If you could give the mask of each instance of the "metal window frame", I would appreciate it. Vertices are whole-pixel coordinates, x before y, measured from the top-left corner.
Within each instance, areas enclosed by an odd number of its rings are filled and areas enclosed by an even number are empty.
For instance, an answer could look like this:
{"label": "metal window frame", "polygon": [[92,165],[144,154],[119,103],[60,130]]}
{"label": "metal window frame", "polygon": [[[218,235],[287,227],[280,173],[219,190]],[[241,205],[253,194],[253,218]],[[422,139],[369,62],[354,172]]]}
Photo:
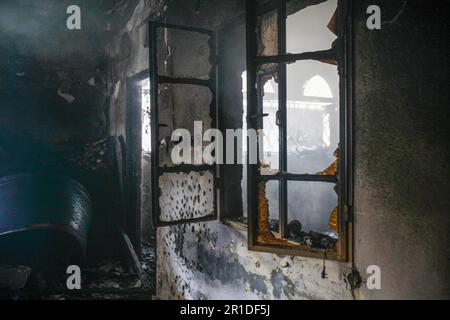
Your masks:
{"label": "metal window frame", "polygon": [[[249,249],[254,251],[303,256],[317,258],[323,258],[325,253],[328,260],[333,260],[345,262],[349,261],[353,238],[348,231],[353,230],[352,208],[353,154],[353,128],[352,95],[351,87],[352,81],[352,70],[349,66],[352,50],[351,8],[351,0],[338,0],[338,13],[337,17],[338,35],[337,45],[334,49],[296,54],[286,54],[286,25],[287,13],[286,8],[288,0],[279,0],[262,10],[258,7],[257,0],[246,0],[247,70],[247,109],[247,126],[257,130],[262,128],[260,117],[251,117],[261,113],[258,107],[257,76],[258,66],[271,63],[281,64],[278,70],[279,83],[280,143],[280,171],[277,175],[267,176],[260,175],[258,165],[247,164],[248,180],[248,210],[249,226],[248,245]],[[324,176],[304,174],[291,174],[287,172],[287,114],[286,110],[287,90],[286,64],[303,60],[314,60],[318,61],[331,58],[337,60],[340,82],[339,86],[340,96],[339,101],[340,115],[339,128],[340,132],[339,167],[337,176]],[[262,181],[280,181],[279,197],[280,207],[280,233],[282,238],[286,238],[288,217],[287,206],[287,181],[324,182],[338,184],[339,232],[340,240],[335,251],[316,249],[303,249],[289,246],[260,244],[257,242],[258,230],[258,184]],[[276,9],[278,14],[278,54],[274,56],[257,56],[257,20],[259,16]]]}
{"label": "metal window frame", "polygon": [[[218,37],[216,32],[202,28],[170,24],[154,21],[150,21],[148,26],[149,34],[149,62],[151,85],[151,109],[152,153],[151,165],[152,177],[152,207],[155,227],[157,228],[185,224],[217,220],[218,216],[217,193],[219,169],[217,165],[181,165],[174,167],[167,168],[159,166],[159,132],[158,109],[159,105],[158,100],[158,89],[161,84],[186,84],[202,86],[210,89],[212,94],[212,101],[210,107],[210,114],[213,121],[213,127],[217,128],[218,98]],[[183,78],[163,76],[158,74],[157,37],[157,30],[162,28],[180,30],[208,35],[210,39],[211,56],[210,61],[212,70],[208,80],[192,78]],[[166,173],[190,173],[192,172],[210,172],[213,176],[214,209],[211,214],[200,218],[185,219],[169,222],[161,221],[161,210],[159,202],[161,194],[159,180],[162,175]]]}

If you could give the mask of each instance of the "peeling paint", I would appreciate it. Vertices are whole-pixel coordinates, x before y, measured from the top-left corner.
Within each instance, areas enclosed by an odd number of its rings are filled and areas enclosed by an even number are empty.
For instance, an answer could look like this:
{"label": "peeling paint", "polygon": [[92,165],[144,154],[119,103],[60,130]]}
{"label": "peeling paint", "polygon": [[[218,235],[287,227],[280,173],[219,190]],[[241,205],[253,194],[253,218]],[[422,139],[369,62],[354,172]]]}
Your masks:
{"label": "peeling paint", "polygon": [[271,281],[273,288],[273,296],[277,299],[281,299],[283,293],[285,297],[290,297],[295,295],[295,287],[294,283],[281,272],[278,270],[273,270],[271,276]]}
{"label": "peeling paint", "polygon": [[329,279],[324,280],[319,277],[323,266],[321,260],[309,259],[298,257],[281,257],[276,255],[252,252],[247,251],[245,231],[239,231],[216,222],[211,222],[192,225],[163,228],[158,231],[159,252],[158,267],[158,296],[163,299],[181,297],[186,300],[199,297],[211,299],[229,299],[230,297],[242,299],[314,299],[325,298],[334,299],[351,298],[350,292],[346,289],[342,274],[347,269],[347,265],[333,262],[327,263],[327,271],[329,275]]}

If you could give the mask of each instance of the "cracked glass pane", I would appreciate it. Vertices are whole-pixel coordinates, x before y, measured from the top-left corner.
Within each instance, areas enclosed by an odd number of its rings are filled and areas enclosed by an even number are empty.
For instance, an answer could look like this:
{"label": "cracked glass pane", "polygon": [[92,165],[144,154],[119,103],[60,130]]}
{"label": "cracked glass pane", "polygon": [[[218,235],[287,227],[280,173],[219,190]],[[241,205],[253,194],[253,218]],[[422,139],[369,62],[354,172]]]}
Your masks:
{"label": "cracked glass pane", "polygon": [[278,96],[278,84],[276,80],[277,71],[276,70],[277,65],[263,65],[258,72],[258,84],[257,88],[259,97],[258,101],[260,113],[258,116],[262,121],[262,132],[263,138],[260,143],[263,151],[261,155],[261,175],[272,175],[278,173],[279,169],[279,155],[280,151],[279,146],[280,142],[279,133],[279,127],[277,124],[277,113],[279,109]]}
{"label": "cracked glass pane", "polygon": [[286,25],[287,29],[287,53],[297,53],[317,51],[331,49],[333,43],[337,38],[335,15],[337,8],[337,0],[329,0],[318,4],[309,6],[287,17]]}
{"label": "cracked glass pane", "polygon": [[314,248],[333,249],[338,239],[337,216],[337,212],[338,198],[335,185],[329,183],[311,182],[304,182],[290,181],[288,184],[288,225],[290,239],[307,245]]}
{"label": "cracked glass pane", "polygon": [[269,216],[269,220],[270,230],[273,232],[279,232],[279,185],[279,181],[268,181],[266,184],[266,195],[268,202]]}
{"label": "cracked glass pane", "polygon": [[260,182],[258,189],[258,242],[262,244],[280,244],[281,239],[279,237],[279,191],[280,185],[279,181],[269,181],[267,182]]}

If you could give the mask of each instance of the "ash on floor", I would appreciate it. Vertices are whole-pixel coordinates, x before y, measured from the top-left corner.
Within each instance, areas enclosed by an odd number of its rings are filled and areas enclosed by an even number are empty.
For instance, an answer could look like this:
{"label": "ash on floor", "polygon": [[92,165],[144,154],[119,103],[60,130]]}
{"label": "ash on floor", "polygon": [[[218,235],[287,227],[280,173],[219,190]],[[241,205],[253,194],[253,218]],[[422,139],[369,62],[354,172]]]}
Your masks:
{"label": "ash on floor", "polygon": [[26,273],[23,267],[6,269],[12,274],[16,274],[19,281],[9,281],[8,287],[0,288],[0,299],[7,300],[149,300],[153,299],[155,292],[155,254],[153,245],[145,244],[142,251],[141,267],[144,272],[144,275],[139,275],[129,266],[125,263],[118,261],[106,261],[91,267],[82,268],[81,272],[82,286],[82,290],[68,290],[66,284],[67,276],[51,282],[44,280],[41,276],[30,271]]}

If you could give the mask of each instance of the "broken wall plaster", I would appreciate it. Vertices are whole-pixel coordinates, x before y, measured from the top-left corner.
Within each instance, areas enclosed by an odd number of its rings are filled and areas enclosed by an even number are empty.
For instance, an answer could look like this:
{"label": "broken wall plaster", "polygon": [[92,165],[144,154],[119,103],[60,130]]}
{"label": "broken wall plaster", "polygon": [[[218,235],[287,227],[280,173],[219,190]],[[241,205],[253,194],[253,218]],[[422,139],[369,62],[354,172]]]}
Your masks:
{"label": "broken wall plaster", "polygon": [[[252,252],[248,252],[245,241],[247,233],[213,222],[186,227],[176,227],[158,230],[158,239],[170,239],[164,249],[164,253],[158,264],[158,278],[170,279],[168,283],[177,283],[179,289],[183,292],[182,287],[186,291],[183,297],[192,298],[202,296],[211,299],[228,299],[232,296],[244,299],[314,299],[327,297],[333,299],[346,297],[350,299],[350,294],[345,288],[342,277],[345,265],[333,262],[327,263],[327,271],[331,278],[327,280],[320,279],[320,273],[323,266],[321,260],[314,260],[298,257],[280,257],[275,255]],[[167,283],[159,282],[159,298],[174,298],[173,293]]]}

